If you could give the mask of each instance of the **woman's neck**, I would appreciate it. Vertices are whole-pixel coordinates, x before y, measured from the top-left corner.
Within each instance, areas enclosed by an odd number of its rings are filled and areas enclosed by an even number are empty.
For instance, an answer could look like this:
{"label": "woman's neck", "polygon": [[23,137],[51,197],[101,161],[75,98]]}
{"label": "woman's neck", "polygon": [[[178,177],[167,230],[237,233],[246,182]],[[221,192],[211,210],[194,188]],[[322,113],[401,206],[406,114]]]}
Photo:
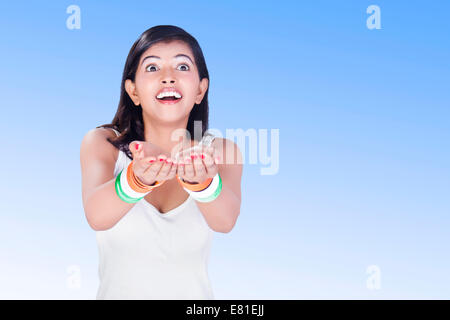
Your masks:
{"label": "woman's neck", "polygon": [[186,137],[186,132],[187,118],[185,122],[175,126],[161,125],[162,124],[156,125],[152,123],[145,124],[145,133],[144,131],[145,140],[151,143],[156,145],[165,151],[170,154],[174,148],[183,142],[185,147],[191,147],[199,143],[191,137],[190,142]]}

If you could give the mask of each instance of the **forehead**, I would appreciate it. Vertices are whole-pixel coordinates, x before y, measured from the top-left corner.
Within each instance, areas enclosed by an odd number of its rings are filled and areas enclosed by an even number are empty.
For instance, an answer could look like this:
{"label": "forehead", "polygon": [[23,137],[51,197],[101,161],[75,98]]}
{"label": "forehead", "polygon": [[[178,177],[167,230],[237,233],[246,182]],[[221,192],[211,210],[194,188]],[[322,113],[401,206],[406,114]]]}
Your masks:
{"label": "forehead", "polygon": [[166,43],[161,42],[154,44],[143,53],[140,59],[140,63],[147,55],[153,55],[161,57],[161,59],[170,60],[176,55],[182,53],[180,54],[185,54],[189,56],[194,62],[194,58],[190,47],[185,42],[178,40],[174,40]]}

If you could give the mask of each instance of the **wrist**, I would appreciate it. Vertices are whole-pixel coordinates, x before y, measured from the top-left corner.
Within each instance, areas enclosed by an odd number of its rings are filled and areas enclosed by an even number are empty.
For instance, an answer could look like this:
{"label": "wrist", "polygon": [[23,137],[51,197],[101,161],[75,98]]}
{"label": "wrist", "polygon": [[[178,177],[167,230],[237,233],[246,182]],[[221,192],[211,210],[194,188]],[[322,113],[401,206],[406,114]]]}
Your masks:
{"label": "wrist", "polygon": [[181,178],[177,175],[176,176],[178,181],[183,188],[188,189],[192,191],[200,191],[204,189],[209,185],[212,180],[212,178],[209,178],[204,181],[205,182],[199,183],[191,183],[187,182]]}
{"label": "wrist", "polygon": [[210,178],[204,183],[195,186],[196,190],[191,186],[185,183],[181,182],[186,192],[188,192],[196,201],[203,202],[210,202],[214,200],[218,197],[221,192],[222,188],[222,181],[218,172],[214,177],[215,178]]}
{"label": "wrist", "polygon": [[155,186],[157,182],[156,180],[150,184],[145,181],[141,178],[135,175],[135,177],[140,184],[146,187],[148,187]]}
{"label": "wrist", "polygon": [[200,184],[197,182],[191,182],[181,178],[182,181],[187,184],[193,185]]}
{"label": "wrist", "polygon": [[151,185],[146,185],[135,176],[133,169],[133,161],[127,167],[120,172],[116,178],[115,187],[116,193],[122,201],[129,203],[135,203],[139,201],[146,195],[166,181],[156,181]]}

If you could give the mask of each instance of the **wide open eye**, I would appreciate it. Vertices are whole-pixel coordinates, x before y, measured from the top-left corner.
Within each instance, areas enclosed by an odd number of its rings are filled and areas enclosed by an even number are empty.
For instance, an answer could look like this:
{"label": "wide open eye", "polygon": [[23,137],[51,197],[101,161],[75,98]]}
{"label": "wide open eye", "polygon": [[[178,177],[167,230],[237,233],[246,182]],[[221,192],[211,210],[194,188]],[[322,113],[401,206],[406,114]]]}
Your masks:
{"label": "wide open eye", "polygon": [[[146,71],[149,71],[148,69],[150,68],[148,67],[155,67],[155,65],[151,64],[152,65],[148,65],[146,68]],[[152,71],[150,71],[150,72],[151,72]]]}
{"label": "wide open eye", "polygon": [[186,66],[187,68],[187,70],[181,70],[184,71],[188,71],[189,70],[189,66],[186,64],[182,64],[179,66]]}

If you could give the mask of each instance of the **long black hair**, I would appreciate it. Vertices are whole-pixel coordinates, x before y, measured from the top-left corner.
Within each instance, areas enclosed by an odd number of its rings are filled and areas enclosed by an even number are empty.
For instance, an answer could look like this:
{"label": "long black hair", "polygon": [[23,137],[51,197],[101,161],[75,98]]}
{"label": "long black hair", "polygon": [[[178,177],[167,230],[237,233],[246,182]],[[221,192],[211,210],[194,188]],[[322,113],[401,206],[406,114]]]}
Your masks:
{"label": "long black hair", "polygon": [[[95,128],[113,128],[119,131],[120,135],[114,138],[108,138],[108,141],[118,149],[125,152],[128,157],[132,160],[132,154],[127,146],[134,140],[144,141],[144,125],[142,113],[142,105],[136,106],[131,99],[125,89],[125,83],[128,78],[135,83],[135,76],[141,56],[144,52],[154,44],[161,42],[168,43],[174,40],[183,40],[192,50],[199,75],[199,79],[207,78],[209,83],[209,75],[205,60],[201,49],[196,39],[180,27],[169,25],[157,25],[143,32],[130,49],[124,68],[121,85],[120,99],[116,113],[111,123],[102,125]],[[202,137],[208,129],[208,115],[209,111],[208,98],[209,84],[208,88],[200,104],[195,104],[190,113],[186,130],[189,131],[191,137],[194,137],[194,121],[201,121],[202,127]]]}

